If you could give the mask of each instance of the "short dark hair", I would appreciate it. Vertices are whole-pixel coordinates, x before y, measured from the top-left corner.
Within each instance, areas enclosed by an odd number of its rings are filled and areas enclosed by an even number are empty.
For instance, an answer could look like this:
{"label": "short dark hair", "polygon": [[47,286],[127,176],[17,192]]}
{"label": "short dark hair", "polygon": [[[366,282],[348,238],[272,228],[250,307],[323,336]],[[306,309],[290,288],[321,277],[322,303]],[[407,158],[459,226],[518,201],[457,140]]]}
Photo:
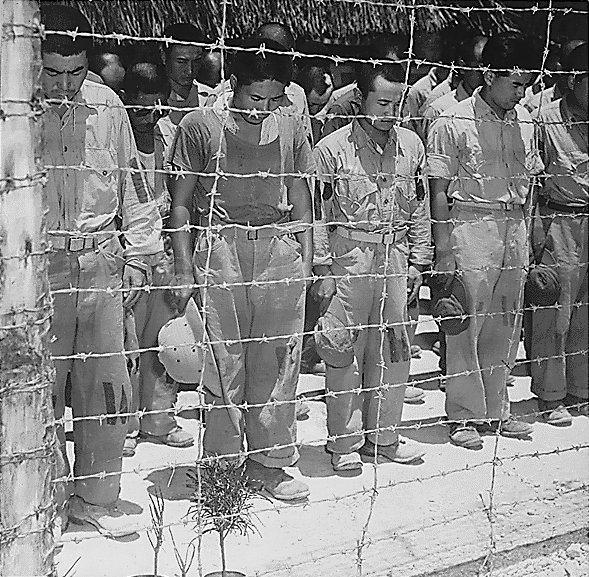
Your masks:
{"label": "short dark hair", "polygon": [[364,98],[373,90],[376,77],[382,77],[386,80],[391,82],[402,83],[406,83],[406,67],[402,64],[398,62],[389,62],[391,63],[381,64],[375,66],[369,63],[362,63],[358,68],[358,74],[357,81],[358,87]]}
{"label": "short dark hair", "polygon": [[162,66],[148,62],[142,62],[132,65],[126,72],[122,87],[127,97],[134,98],[140,93],[147,94],[162,94],[169,98],[171,90],[165,70]]}
{"label": "short dark hair", "polygon": [[[61,4],[41,2],[40,8],[41,12],[41,21],[44,26],[46,31],[75,31],[85,33],[91,33],[91,27],[89,21],[80,11],[73,7]],[[77,36],[75,39],[69,36],[63,35],[48,34],[42,41],[42,52],[47,54],[54,53],[64,56],[70,56],[79,54],[90,50],[92,46],[92,38],[88,36]]]}
{"label": "short dark hair", "polygon": [[461,42],[457,50],[457,57],[467,63],[475,61],[476,51],[480,44],[488,41],[488,38],[482,35],[477,34],[473,35]]}
{"label": "short dark hair", "polygon": [[[163,36],[171,38],[179,42],[205,43],[207,40],[204,34],[193,25],[189,23],[176,23],[166,27],[163,32]],[[169,52],[176,44],[168,44],[164,51]]]}
{"label": "short dark hair", "polygon": [[563,64],[563,68],[568,72],[572,72],[575,71],[581,75],[588,73],[589,63],[589,45],[587,42],[576,47],[568,56],[566,60]]}
{"label": "short dark hair", "polygon": [[482,58],[482,64],[493,70],[498,70],[501,75],[508,75],[511,73],[503,71],[517,69],[524,71],[530,71],[539,69],[541,64],[542,54],[542,50],[537,47],[533,39],[525,37],[521,33],[509,32],[505,32],[496,35],[490,38],[483,49]]}
{"label": "short dark hair", "polygon": [[284,25],[278,22],[270,22],[262,25],[255,31],[253,35],[255,38],[274,41],[282,46],[284,50],[292,50],[295,45],[295,39],[291,31]]}
{"label": "short dark hair", "polygon": [[[275,80],[286,85],[291,83],[293,72],[292,58],[286,54],[277,54],[273,52],[260,53],[253,51],[240,51],[231,59],[230,73],[235,76],[239,85],[246,85],[265,80]],[[284,48],[279,44],[269,39],[250,38],[241,46],[245,48],[259,48],[263,45],[268,49],[278,52],[284,52]]]}
{"label": "short dark hair", "polygon": [[372,41],[369,48],[370,58],[381,60],[389,59],[389,54],[395,54],[400,59],[404,58],[408,49],[408,42],[406,36],[400,34],[384,33],[379,33]]}
{"label": "short dark hair", "polygon": [[110,45],[103,45],[99,46],[96,46],[89,51],[88,55],[89,65],[89,69],[99,75],[102,71],[109,63],[105,58],[105,54],[113,54],[117,56],[122,66],[124,66],[122,57],[118,48]]}
{"label": "short dark hair", "polygon": [[330,73],[329,67],[327,65],[311,61],[299,69],[297,73],[296,81],[304,90],[307,95],[311,93],[314,89],[317,94],[322,95],[327,91],[328,85],[325,80],[325,75]]}

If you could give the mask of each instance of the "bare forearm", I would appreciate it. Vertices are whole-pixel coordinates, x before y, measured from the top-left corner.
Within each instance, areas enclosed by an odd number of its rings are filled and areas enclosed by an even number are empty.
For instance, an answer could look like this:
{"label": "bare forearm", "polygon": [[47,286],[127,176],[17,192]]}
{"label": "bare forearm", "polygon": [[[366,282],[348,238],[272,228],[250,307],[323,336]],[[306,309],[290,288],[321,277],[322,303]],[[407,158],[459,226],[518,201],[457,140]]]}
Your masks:
{"label": "bare forearm", "polygon": [[289,202],[293,205],[292,214],[292,220],[299,221],[310,225],[305,231],[296,233],[297,241],[301,244],[303,261],[306,264],[311,265],[313,257],[312,232],[311,226],[312,222],[312,209],[310,192],[306,181],[302,179],[296,179],[289,193]]}
{"label": "bare forearm", "polygon": [[451,224],[449,221],[449,210],[447,196],[447,189],[449,185],[449,181],[445,179],[430,179],[432,229],[435,247],[438,252],[445,252],[451,249],[450,241],[451,229]]}

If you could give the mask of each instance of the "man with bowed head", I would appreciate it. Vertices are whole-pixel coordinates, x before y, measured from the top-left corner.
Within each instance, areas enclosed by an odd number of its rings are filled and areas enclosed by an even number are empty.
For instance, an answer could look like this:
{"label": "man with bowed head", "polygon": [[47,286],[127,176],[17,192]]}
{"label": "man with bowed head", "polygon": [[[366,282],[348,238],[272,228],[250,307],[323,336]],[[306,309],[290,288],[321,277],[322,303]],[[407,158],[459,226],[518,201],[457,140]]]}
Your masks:
{"label": "man with bowed head", "polygon": [[[134,533],[138,527],[125,513],[129,512],[118,499],[123,449],[131,398],[131,390],[123,348],[123,307],[132,307],[141,294],[138,288],[145,284],[151,267],[162,252],[161,232],[162,224],[156,203],[141,178],[132,178],[139,166],[137,151],[128,117],[120,100],[110,88],[87,80],[89,39],[48,34],[42,42],[42,88],[50,104],[43,117],[44,148],[42,160],[48,171],[45,193],[50,246],[49,271],[50,287],[55,293],[51,333],[52,355],[63,358],[55,361],[56,375],[54,393],[55,417],[61,420],[65,410],[65,386],[68,372],[71,378],[74,423],[74,482],[57,484],[58,516],[64,525],[68,520],[91,525],[107,536],[118,537]],[[79,11],[69,6],[41,3],[41,18],[47,30],[90,32],[90,24]],[[63,426],[57,432],[63,454],[57,473],[60,477],[69,473]],[[88,354],[89,358],[67,358],[79,354]]]}
{"label": "man with bowed head", "polygon": [[419,445],[399,436],[396,428],[401,420],[406,383],[409,379],[410,355],[407,303],[417,297],[422,281],[422,272],[431,262],[431,234],[427,191],[422,173],[425,163],[425,151],[419,137],[409,130],[399,126],[400,103],[405,89],[406,70],[399,62],[376,65],[364,64],[359,69],[358,88],[361,94],[359,117],[322,139],[315,148],[318,181],[315,191],[315,203],[321,203],[321,214],[314,216],[324,219],[315,236],[315,272],[323,278],[311,290],[329,311],[340,302],[347,317],[339,320],[349,327],[360,327],[348,362],[334,365],[326,361],[326,388],[332,395],[327,394],[327,422],[330,439],[327,444],[333,468],[338,471],[362,468],[361,454],[372,460],[409,464],[419,462],[424,454]]}
{"label": "man with bowed head", "polygon": [[[263,43],[274,52],[240,51],[233,59],[229,81],[233,93],[226,105],[220,97],[211,109],[191,112],[181,120],[170,157],[173,168],[183,172],[169,180],[172,202],[170,227],[178,230],[172,234],[177,287],[199,283],[205,320],[220,374],[223,396],[209,398],[213,406],[208,415],[203,447],[207,455],[242,456],[244,435],[247,445],[246,473],[254,486],[265,489],[278,500],[304,499],[309,493],[307,485],[283,471],[297,462],[295,402],[301,351],[306,281],[312,276],[311,201],[306,178],[292,175],[314,173],[311,149],[304,130],[295,113],[279,110],[292,76],[292,60],[287,54],[276,54],[283,49],[270,40],[246,42],[246,48],[259,48]],[[193,291],[184,288],[176,290],[179,311],[183,311]],[[190,222],[202,228],[193,241],[191,233],[180,229]],[[225,177],[216,177],[220,169]],[[243,179],[239,175],[257,175]],[[268,177],[257,176],[263,171]]]}
{"label": "man with bowed head", "polygon": [[469,449],[481,449],[483,444],[480,434],[490,430],[511,438],[527,438],[532,430],[532,426],[511,416],[505,378],[515,363],[521,327],[523,284],[528,257],[525,213],[530,200],[532,177],[543,169],[533,137],[534,132],[530,114],[520,103],[526,89],[540,63],[539,52],[530,49],[530,41],[515,33],[503,33],[490,38],[483,49],[482,63],[487,69],[483,75],[484,84],[469,97],[441,113],[432,125],[428,137],[428,166],[432,195],[431,201],[435,250],[435,272],[460,278],[466,293],[465,312],[469,319],[468,327],[457,334],[446,334],[447,368],[446,409],[450,422],[450,440],[456,445]]}

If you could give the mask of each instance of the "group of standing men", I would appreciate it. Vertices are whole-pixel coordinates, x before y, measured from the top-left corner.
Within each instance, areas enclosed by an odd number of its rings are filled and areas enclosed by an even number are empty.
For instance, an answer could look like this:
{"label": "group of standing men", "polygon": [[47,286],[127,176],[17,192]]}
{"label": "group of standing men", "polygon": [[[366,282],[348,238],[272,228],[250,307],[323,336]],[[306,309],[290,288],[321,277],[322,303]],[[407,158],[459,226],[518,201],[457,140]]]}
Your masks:
{"label": "group of standing men", "polygon": [[[279,24],[264,25],[234,56],[216,87],[194,80],[203,58],[202,39],[191,25],[179,24],[165,31],[174,41],[163,52],[163,65],[141,61],[126,69],[120,98],[106,86],[87,80],[89,39],[48,34],[43,41],[43,90],[50,104],[44,124],[51,288],[54,292],[53,352],[56,358],[55,417],[64,417],[66,377],[71,377],[74,424],[74,482],[59,484],[59,519],[90,524],[106,535],[121,536],[136,530],[118,501],[123,452],[132,456],[138,436],[180,448],[192,445],[193,439],[173,417],[177,385],[168,377],[156,354],[158,331],[195,297],[203,311],[222,390],[208,391],[204,454],[242,458],[250,482],[280,500],[303,499],[310,493],[307,485],[284,470],[297,462],[295,399],[301,353],[306,295],[319,303],[324,333],[317,335],[326,349],[328,451],[335,471],[362,468],[362,457],[379,462],[416,463],[425,455],[420,446],[398,435],[411,355],[407,305],[416,299],[428,268],[461,289],[462,329],[446,336],[447,408],[452,443],[470,449],[480,448],[485,429],[514,438],[527,438],[532,426],[511,416],[505,381],[515,361],[521,326],[523,284],[528,262],[528,224],[534,207],[536,174],[547,176],[541,195],[545,237],[540,259],[554,258],[562,287],[559,306],[533,311],[534,389],[549,422],[562,425],[568,413],[564,398],[572,394],[578,405],[587,399],[587,360],[582,354],[587,338],[587,44],[580,44],[568,57],[567,93],[540,110],[542,153],[536,143],[533,116],[519,105],[542,63],[519,34],[509,33],[467,41],[452,78],[435,69],[410,88],[406,66],[385,56],[379,64],[360,64],[355,85],[326,105],[324,129],[311,124],[323,92],[310,83],[308,91],[293,83],[292,35]],[[86,18],[73,8],[42,4],[45,29],[91,31]],[[58,456],[59,476],[68,472],[63,429],[58,432],[64,454]],[[142,349],[138,368],[121,354],[127,338],[127,350]],[[335,117],[343,125],[317,138]],[[141,422],[127,416],[145,410]],[[167,102],[170,114],[159,113]]]}

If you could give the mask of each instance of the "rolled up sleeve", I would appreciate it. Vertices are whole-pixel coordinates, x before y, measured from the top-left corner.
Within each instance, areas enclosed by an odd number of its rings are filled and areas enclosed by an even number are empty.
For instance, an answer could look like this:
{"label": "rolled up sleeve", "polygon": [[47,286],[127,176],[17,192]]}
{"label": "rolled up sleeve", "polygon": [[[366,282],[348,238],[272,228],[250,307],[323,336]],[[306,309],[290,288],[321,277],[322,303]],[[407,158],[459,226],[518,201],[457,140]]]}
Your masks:
{"label": "rolled up sleeve", "polygon": [[432,124],[428,134],[427,143],[427,154],[426,175],[432,178],[442,178],[450,180],[458,174],[458,164],[459,158],[457,145],[453,133],[452,119],[445,117],[438,117]]}

